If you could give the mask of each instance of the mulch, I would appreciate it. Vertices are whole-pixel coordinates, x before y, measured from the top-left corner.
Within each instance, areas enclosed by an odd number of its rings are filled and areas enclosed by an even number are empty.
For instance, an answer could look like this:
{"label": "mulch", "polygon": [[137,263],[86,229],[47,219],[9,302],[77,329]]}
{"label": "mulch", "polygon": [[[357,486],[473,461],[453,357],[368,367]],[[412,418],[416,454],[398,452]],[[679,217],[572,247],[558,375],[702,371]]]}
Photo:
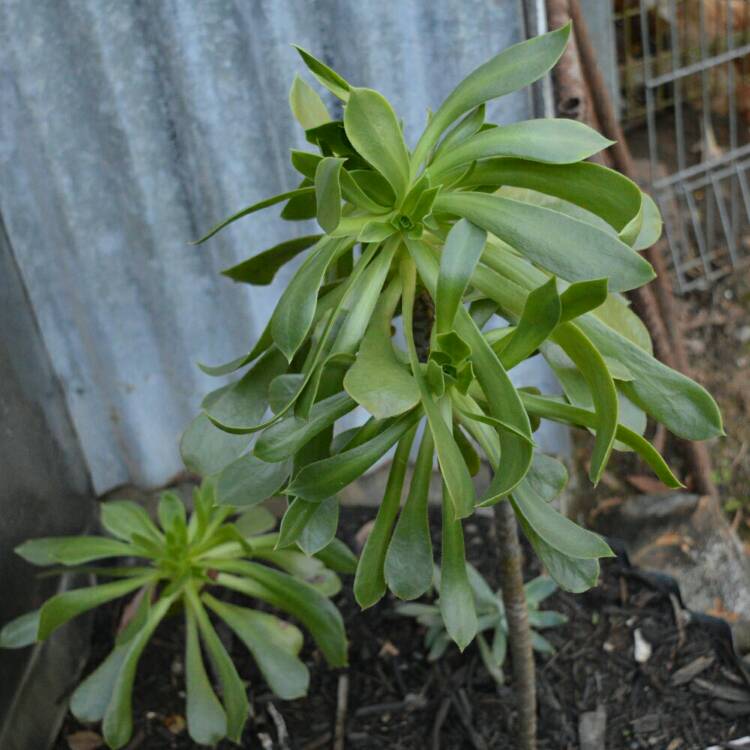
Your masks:
{"label": "mulch", "polygon": [[[579,750],[579,725],[605,715],[607,750],[699,750],[750,734],[750,690],[713,632],[686,621],[672,595],[650,585],[619,560],[605,562],[599,587],[577,596],[558,591],[542,605],[568,615],[568,625],[544,632],[557,651],[553,656],[537,656],[540,750]],[[395,615],[391,598],[361,613],[346,582],[337,602],[344,616],[350,641],[350,666],[345,670],[329,670],[311,644],[303,651],[312,673],[308,697],[285,703],[268,693],[244,648],[224,632],[241,674],[249,679],[253,719],[248,723],[242,747],[282,750],[312,750],[333,748],[338,725],[344,741],[340,746],[354,750],[391,750],[513,748],[514,694],[509,664],[505,664],[506,684],[500,687],[485,673],[474,644],[462,655],[453,647],[438,664],[427,661],[422,628],[411,619]],[[183,627],[176,618],[159,629],[141,660],[133,699],[135,728],[128,750],[158,750],[195,748],[184,727]],[[494,586],[498,585],[490,519],[477,515],[465,524],[468,556]],[[88,673],[110,649],[120,609],[115,605],[98,612]],[[54,746],[60,750],[97,746],[75,744],[95,741],[97,727],[84,727],[69,715]],[[373,509],[347,508],[342,536],[352,544],[356,532],[373,514]],[[651,655],[641,664],[633,656],[636,636],[651,647]],[[536,558],[527,553],[527,578],[538,573]],[[223,741],[221,749],[237,746]]]}

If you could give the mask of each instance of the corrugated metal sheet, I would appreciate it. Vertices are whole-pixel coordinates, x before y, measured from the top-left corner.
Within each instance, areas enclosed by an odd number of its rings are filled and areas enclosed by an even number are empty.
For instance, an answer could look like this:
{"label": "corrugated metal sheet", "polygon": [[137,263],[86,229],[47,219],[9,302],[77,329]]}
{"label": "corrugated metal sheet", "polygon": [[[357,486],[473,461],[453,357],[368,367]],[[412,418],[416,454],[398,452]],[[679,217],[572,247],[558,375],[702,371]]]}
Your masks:
{"label": "corrugated metal sheet", "polygon": [[[521,36],[521,16],[517,2],[337,0],[299,1],[67,0],[5,0],[0,6],[0,210],[98,492],[129,481],[146,486],[160,485],[181,468],[176,439],[198,406],[201,395],[217,383],[200,374],[194,361],[221,362],[244,351],[267,319],[278,293],[278,285],[249,291],[219,277],[217,271],[289,235],[290,227],[270,213],[239,222],[205,248],[186,245],[215,220],[262,197],[292,187],[296,180],[288,163],[288,147],[304,143],[287,110],[286,95],[293,76],[302,67],[289,43],[294,41],[315,51],[352,81],[382,89],[400,113],[412,143],[424,122],[428,107],[436,107],[462,75]],[[528,96],[519,93],[492,105],[491,118],[514,119],[528,116]]]}

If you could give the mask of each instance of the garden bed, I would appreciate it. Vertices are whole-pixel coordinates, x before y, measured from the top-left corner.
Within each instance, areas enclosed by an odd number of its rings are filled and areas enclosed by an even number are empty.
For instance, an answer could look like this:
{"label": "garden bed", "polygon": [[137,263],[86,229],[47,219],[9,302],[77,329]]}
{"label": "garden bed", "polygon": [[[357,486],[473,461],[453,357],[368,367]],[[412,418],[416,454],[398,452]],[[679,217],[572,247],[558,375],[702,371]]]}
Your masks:
{"label": "garden bed", "polygon": [[[721,658],[715,639],[704,628],[678,622],[671,597],[652,588],[616,559],[604,564],[601,585],[579,597],[558,591],[542,606],[567,614],[568,625],[544,633],[558,651],[553,657],[537,657],[540,749],[578,750],[580,717],[598,708],[606,714],[606,748],[610,750],[652,748],[663,750],[697,750],[750,733],[750,695],[740,674]],[[423,629],[412,620],[394,614],[392,598],[363,613],[354,604],[349,580],[337,600],[345,619],[351,646],[349,670],[328,670],[319,654],[308,647],[306,660],[312,672],[309,697],[291,702],[279,702],[264,687],[247,652],[225,632],[241,674],[259,687],[250,693],[254,721],[248,723],[243,746],[295,750],[333,747],[337,714],[345,720],[345,747],[360,750],[442,748],[513,748],[514,697],[508,662],[504,670],[509,681],[501,688],[486,674],[473,644],[462,657],[454,647],[439,664],[428,663],[422,640]],[[134,734],[128,749],[153,750],[196,747],[184,729],[183,625],[179,618],[163,624],[141,660],[134,695]],[[490,518],[477,516],[466,522],[467,556],[496,585]],[[110,650],[121,607],[115,604],[98,613],[88,671]],[[86,728],[69,715],[55,745],[59,749],[87,750],[97,747],[96,727]],[[349,508],[342,514],[344,538],[353,546],[355,534],[375,510]],[[653,649],[649,658],[639,665],[633,657],[636,629]],[[527,556],[527,578],[537,573],[535,557]],[[349,698],[343,717],[343,693]],[[223,741],[221,749],[236,746]]]}

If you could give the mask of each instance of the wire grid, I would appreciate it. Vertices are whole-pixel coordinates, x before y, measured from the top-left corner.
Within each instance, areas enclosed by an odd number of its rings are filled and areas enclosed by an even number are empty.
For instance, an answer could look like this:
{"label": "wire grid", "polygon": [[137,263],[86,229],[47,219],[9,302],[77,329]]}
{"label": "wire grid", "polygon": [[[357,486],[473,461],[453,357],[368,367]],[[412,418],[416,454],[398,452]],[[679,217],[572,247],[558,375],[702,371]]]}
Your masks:
{"label": "wire grid", "polygon": [[649,157],[649,187],[662,212],[665,224],[665,232],[679,292],[708,287],[710,282],[750,259],[750,130],[750,0],[615,0],[614,16],[618,43],[618,64],[622,94],[622,120],[633,143],[645,142]]}

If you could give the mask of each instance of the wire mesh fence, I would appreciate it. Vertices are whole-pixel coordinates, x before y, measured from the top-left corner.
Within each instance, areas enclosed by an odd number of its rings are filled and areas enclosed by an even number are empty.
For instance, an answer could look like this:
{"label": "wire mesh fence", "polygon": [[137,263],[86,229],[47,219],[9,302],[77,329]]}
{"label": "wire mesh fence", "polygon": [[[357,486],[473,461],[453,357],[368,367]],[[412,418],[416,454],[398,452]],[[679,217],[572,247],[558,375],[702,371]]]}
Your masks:
{"label": "wire mesh fence", "polygon": [[706,287],[715,279],[750,260],[750,115],[750,0],[615,0],[614,12],[621,93],[621,117],[632,144],[648,156],[648,182],[664,216],[666,237],[679,291]]}

